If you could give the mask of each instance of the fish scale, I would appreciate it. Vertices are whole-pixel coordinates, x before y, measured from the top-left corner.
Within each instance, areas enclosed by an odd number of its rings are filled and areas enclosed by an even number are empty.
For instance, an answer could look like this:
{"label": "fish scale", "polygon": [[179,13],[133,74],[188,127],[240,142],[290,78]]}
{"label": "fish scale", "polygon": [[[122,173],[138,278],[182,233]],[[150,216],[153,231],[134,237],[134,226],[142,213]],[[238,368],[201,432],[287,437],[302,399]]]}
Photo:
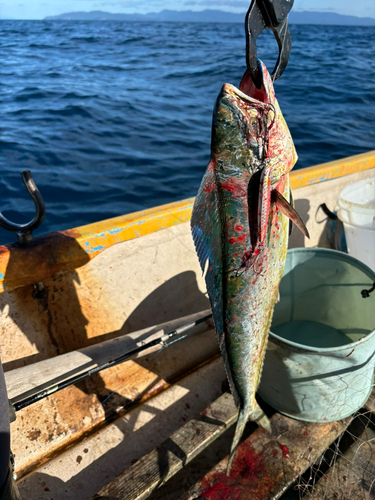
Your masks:
{"label": "fish scale", "polygon": [[303,223],[288,202],[290,195],[288,173],[296,162],[297,158],[292,139],[275,97],[272,82],[265,66],[261,63],[264,83],[259,91],[246,72],[238,89],[230,84],[223,85],[214,108],[210,162],[204,175],[195,201],[191,222],[193,238],[202,271],[207,268],[205,279],[220,348],[233,397],[239,409],[239,415],[228,464],[228,473],[246,422],[252,420],[271,432],[270,422],[255,400],[255,395],[260,379],[270,325],[286,258],[289,224],[287,216],[307,234]]}

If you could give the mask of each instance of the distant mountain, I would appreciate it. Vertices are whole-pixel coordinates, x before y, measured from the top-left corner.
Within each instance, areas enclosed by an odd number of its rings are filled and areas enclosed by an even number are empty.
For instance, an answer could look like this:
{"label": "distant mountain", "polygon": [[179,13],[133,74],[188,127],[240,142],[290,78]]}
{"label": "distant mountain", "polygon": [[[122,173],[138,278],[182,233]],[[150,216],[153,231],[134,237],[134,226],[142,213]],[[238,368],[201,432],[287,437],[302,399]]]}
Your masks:
{"label": "distant mountain", "polygon": [[[74,12],[63,14],[56,16],[48,16],[44,20],[67,20],[100,21],[114,20],[117,21],[152,21],[183,22],[225,22],[244,23],[244,14],[237,14],[218,10],[190,11],[180,11],[164,10],[158,13],[138,14],[115,14],[101,11],[81,12]],[[306,12],[290,12],[289,19],[290,24],[308,24],[331,25],[346,25],[369,26],[375,26],[375,18],[364,18],[352,16],[347,16],[334,13],[304,11]]]}
{"label": "distant mountain", "polygon": [[243,15],[216,10],[192,11],[178,11],[164,10],[158,13],[138,14],[124,14],[120,13],[116,14],[101,11],[81,12],[75,12],[64,14],[57,16],[49,16],[44,19],[48,20],[99,20],[103,21],[107,20],[130,21],[152,21],[187,22],[243,22],[244,18]]}
{"label": "distant mountain", "polygon": [[302,12],[291,12],[289,16],[289,20],[290,24],[308,24],[331,25],[343,25],[366,26],[375,26],[375,19],[368,17],[365,18],[353,16],[348,16],[335,13],[321,12],[317,12],[306,11]]}

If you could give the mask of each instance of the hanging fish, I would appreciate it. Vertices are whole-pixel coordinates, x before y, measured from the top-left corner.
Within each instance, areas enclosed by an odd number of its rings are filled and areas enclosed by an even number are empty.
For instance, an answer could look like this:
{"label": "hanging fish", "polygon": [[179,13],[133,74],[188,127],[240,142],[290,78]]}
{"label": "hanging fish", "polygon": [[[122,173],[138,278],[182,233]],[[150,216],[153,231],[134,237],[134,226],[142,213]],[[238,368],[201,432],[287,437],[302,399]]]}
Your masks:
{"label": "hanging fish", "polygon": [[215,327],[231,390],[236,404],[239,408],[239,415],[228,464],[228,474],[238,444],[247,421],[254,421],[271,433],[270,422],[256,401],[255,394],[259,384],[270,325],[286,258],[289,227],[288,217],[308,236],[306,227],[290,203],[289,171],[294,167],[297,157],[291,136],[276,99],[271,79],[265,66],[261,63],[263,83],[260,89],[256,88],[247,70],[238,89],[229,83],[223,86],[216,102],[213,118],[211,159],[203,178],[195,201],[191,221],[192,233],[201,268],[205,273],[206,284],[214,319]]}

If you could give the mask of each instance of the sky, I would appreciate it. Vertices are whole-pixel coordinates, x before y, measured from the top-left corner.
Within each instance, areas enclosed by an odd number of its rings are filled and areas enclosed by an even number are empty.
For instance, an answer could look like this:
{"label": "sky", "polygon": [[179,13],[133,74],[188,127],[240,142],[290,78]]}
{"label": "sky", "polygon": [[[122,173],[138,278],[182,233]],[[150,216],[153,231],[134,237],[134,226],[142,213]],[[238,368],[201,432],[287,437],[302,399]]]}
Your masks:
{"label": "sky", "polygon": [[[250,3],[250,0],[165,0],[0,0],[0,19],[42,19],[47,16],[56,15],[76,11],[85,11],[100,10],[115,13],[138,13],[159,12],[164,9],[177,10],[193,10],[216,9],[239,13],[245,13]],[[297,11],[310,10],[308,11],[335,12],[341,14],[375,18],[375,0],[295,0],[293,10]]]}

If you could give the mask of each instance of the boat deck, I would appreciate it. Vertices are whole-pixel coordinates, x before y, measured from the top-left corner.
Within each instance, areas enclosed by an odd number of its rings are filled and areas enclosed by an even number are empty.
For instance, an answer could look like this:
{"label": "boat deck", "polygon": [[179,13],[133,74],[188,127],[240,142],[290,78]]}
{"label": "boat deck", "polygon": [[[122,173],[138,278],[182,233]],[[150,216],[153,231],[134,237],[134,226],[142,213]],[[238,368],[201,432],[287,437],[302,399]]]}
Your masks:
{"label": "boat deck", "polygon": [[[17,412],[17,420],[11,424],[11,447],[15,455],[17,480],[22,497],[32,500],[150,499],[154,500],[195,499],[285,499],[369,500],[374,497],[375,410],[374,391],[363,409],[351,418],[328,424],[308,424],[287,418],[266,407],[274,427],[271,437],[249,422],[230,477],[225,476],[226,461],[233,434],[237,411],[227,390],[226,377],[212,324],[209,319],[195,329],[193,334],[158,353],[153,349],[53,394]],[[204,284],[190,234],[189,221],[193,200],[186,201],[72,230],[36,238],[30,248],[7,245],[0,248],[1,355],[10,399],[15,403],[42,388],[46,388],[141,345],[147,339],[153,338],[206,315],[208,306]],[[291,173],[296,208],[307,223],[311,236],[309,242],[295,230],[290,240],[290,247],[316,246],[333,248],[332,224],[318,208],[324,202],[333,211],[339,191],[348,184],[375,174],[375,152]],[[39,314],[38,305],[32,294],[34,284],[42,281],[48,291],[48,313]]]}
{"label": "boat deck", "polygon": [[[337,422],[323,424],[298,421],[274,412],[268,407],[273,432],[271,436],[250,422],[247,429],[248,437],[240,443],[229,478],[226,474],[228,455],[207,471],[210,461],[217,462],[218,457],[228,452],[233,434],[229,429],[236,421],[237,412],[230,394],[224,393],[201,413],[181,427],[159,446],[143,457],[95,495],[92,500],[107,499],[142,500],[149,497],[153,500],[196,500],[205,498],[211,500],[232,499],[245,500],[298,499],[302,497],[316,500],[345,498],[362,499],[373,498],[375,492],[375,401],[375,390],[364,407],[353,416]],[[225,438],[215,445],[215,455],[208,457],[203,451],[224,434]],[[196,458],[201,452],[203,457]]]}

